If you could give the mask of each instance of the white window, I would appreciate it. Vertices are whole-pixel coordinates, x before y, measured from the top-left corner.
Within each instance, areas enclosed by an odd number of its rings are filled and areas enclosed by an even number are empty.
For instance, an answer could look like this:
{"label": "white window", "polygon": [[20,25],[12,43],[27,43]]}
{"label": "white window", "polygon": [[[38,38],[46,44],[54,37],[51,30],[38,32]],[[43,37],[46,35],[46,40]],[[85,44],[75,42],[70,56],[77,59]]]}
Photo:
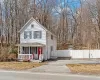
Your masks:
{"label": "white window", "polygon": [[51,35],[51,39],[53,40],[53,35]]}
{"label": "white window", "polygon": [[24,31],[24,39],[32,39],[32,31]]}
{"label": "white window", "polygon": [[42,37],[42,31],[34,31],[34,39],[41,39]]}
{"label": "white window", "polygon": [[32,23],[31,28],[34,28],[34,24],[33,25]]}
{"label": "white window", "polygon": [[53,51],[53,46],[51,46],[51,51]]}

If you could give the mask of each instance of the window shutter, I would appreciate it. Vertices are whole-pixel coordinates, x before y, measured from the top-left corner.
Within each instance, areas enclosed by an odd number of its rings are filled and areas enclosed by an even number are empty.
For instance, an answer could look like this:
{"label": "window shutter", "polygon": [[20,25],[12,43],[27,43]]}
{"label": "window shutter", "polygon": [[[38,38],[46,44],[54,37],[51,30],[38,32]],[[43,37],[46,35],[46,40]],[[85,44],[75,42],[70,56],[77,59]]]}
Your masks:
{"label": "window shutter", "polygon": [[42,37],[42,31],[34,31],[34,39],[41,39]]}
{"label": "window shutter", "polygon": [[36,39],[36,31],[34,31],[34,39]]}
{"label": "window shutter", "polygon": [[51,51],[53,51],[53,46],[51,46]]}
{"label": "window shutter", "polygon": [[29,31],[29,38],[32,39],[32,31]]}
{"label": "window shutter", "polygon": [[28,38],[27,37],[27,33],[28,32],[24,31],[24,39]]}
{"label": "window shutter", "polygon": [[53,40],[53,35],[51,35],[51,39]]}
{"label": "window shutter", "polygon": [[40,38],[42,38],[42,31],[40,31]]}

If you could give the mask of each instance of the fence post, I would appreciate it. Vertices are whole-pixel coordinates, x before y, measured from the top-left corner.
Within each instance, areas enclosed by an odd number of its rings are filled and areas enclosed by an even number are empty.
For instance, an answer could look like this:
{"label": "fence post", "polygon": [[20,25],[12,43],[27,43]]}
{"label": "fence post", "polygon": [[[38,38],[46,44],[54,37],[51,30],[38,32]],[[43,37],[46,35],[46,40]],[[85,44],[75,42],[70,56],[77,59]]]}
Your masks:
{"label": "fence post", "polygon": [[89,50],[89,60],[90,58],[90,48]]}

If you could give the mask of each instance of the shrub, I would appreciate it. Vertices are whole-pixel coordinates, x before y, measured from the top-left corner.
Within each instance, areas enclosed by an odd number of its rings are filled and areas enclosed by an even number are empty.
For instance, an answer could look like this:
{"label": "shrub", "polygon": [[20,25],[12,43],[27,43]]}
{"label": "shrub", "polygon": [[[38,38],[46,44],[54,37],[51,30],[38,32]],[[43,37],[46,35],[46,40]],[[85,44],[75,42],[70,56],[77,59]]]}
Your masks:
{"label": "shrub", "polygon": [[10,53],[11,54],[17,54],[18,53],[17,48],[11,48]]}
{"label": "shrub", "polygon": [[0,57],[0,61],[6,61],[8,57],[9,53],[8,55],[9,49],[9,47],[2,47],[1,50]]}
{"label": "shrub", "polygon": [[16,61],[17,59],[17,57],[18,53],[17,55],[18,52],[16,47],[12,46],[11,45],[9,52],[8,61]]}
{"label": "shrub", "polygon": [[0,54],[0,61],[13,61],[17,60],[17,48],[13,46],[8,46],[6,47],[7,46],[3,47],[0,49],[1,53]]}

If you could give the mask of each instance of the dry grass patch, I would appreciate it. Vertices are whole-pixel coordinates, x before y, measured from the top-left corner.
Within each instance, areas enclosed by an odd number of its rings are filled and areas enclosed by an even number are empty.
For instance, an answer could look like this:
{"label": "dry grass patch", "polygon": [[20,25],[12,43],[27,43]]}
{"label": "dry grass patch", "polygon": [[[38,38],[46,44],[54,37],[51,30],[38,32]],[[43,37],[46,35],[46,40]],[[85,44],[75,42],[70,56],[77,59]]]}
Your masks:
{"label": "dry grass patch", "polygon": [[69,64],[67,65],[73,73],[83,73],[96,74],[100,74],[100,64]]}
{"label": "dry grass patch", "polygon": [[0,69],[5,69],[18,70],[24,70],[38,67],[43,65],[47,63],[40,63],[26,62],[0,62]]}

